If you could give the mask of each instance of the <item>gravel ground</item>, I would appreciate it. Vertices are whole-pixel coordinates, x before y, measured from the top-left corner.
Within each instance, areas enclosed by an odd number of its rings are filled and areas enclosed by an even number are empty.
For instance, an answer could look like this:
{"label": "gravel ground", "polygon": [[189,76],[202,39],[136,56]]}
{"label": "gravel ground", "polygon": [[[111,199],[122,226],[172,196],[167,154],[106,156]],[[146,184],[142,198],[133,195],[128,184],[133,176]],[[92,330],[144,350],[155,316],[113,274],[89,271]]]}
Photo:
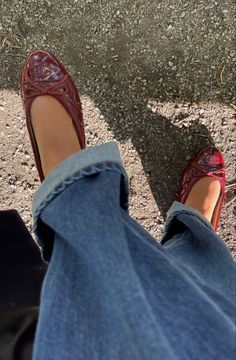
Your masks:
{"label": "gravel ground", "polygon": [[18,88],[19,73],[27,53],[36,48],[43,48],[51,51],[66,65],[79,87],[82,97],[88,146],[114,139],[119,143],[125,166],[130,178],[131,193],[130,212],[149,231],[159,240],[167,210],[176,195],[180,176],[189,159],[197,150],[209,144],[213,144],[221,149],[226,159],[228,178],[227,196],[219,232],[232,252],[236,255],[235,216],[235,180],[236,70],[236,7],[235,0],[218,1],[200,0],[131,1],[85,0],[64,1],[58,0],[0,0],[0,141],[1,145],[0,180],[1,209],[16,208],[31,230],[31,199],[39,183],[28,139]]}

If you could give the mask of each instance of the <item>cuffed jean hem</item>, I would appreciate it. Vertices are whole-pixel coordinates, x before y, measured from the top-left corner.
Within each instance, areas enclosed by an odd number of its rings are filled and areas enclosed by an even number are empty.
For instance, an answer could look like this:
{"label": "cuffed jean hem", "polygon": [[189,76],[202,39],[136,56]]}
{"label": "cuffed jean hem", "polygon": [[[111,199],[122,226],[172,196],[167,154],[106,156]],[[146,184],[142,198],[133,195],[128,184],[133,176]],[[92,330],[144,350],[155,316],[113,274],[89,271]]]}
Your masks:
{"label": "cuffed jean hem", "polygon": [[[40,221],[40,215],[44,208],[57,196],[70,185],[86,176],[91,176],[108,170],[118,172],[121,176],[120,204],[123,209],[128,210],[129,189],[128,182],[128,178],[121,159],[118,146],[116,142],[108,142],[108,143],[82,150],[68,158],[57,166],[52,171],[43,182],[33,198],[33,230],[44,260],[48,261],[50,257],[54,234]],[[175,218],[180,214],[185,214],[195,217],[212,230],[212,226],[204,216],[196,210],[185,205],[175,201],[167,213],[167,219],[165,224],[163,237],[161,241],[163,243],[166,241],[167,235]],[[41,240],[47,238],[47,244]]]}
{"label": "cuffed jean hem", "polygon": [[33,230],[36,236],[36,241],[40,249],[42,256],[45,261],[48,261],[49,255],[44,251],[45,244],[43,243],[41,234],[47,232],[47,237],[49,242],[52,242],[53,235],[50,231],[50,229],[46,229],[40,220],[40,215],[43,210],[48,204],[52,200],[70,185],[86,176],[92,176],[103,171],[115,171],[121,175],[121,193],[120,204],[122,208],[128,211],[128,203],[129,193],[128,178],[121,159],[118,146],[116,142],[109,142],[104,144],[82,150],[66,159],[54,168],[43,182],[34,195],[32,208],[33,216]]}
{"label": "cuffed jean hem", "polygon": [[197,210],[188,206],[177,201],[174,201],[174,202],[170,208],[167,213],[167,217],[166,222],[164,227],[163,238],[166,236],[173,221],[175,217],[179,215],[180,214],[186,214],[191,215],[197,218],[198,219],[205,225],[212,230],[213,230],[213,228],[210,222]]}

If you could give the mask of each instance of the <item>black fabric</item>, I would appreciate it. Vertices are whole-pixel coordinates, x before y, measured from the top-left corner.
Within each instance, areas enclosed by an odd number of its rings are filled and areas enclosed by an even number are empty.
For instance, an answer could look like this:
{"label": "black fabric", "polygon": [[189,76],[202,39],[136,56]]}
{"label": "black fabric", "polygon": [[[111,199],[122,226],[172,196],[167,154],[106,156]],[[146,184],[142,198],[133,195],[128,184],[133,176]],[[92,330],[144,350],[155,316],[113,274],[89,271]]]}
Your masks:
{"label": "black fabric", "polygon": [[28,360],[32,358],[32,349],[34,336],[37,320],[41,286],[47,267],[41,259],[38,248],[17,211],[13,210],[0,211],[0,360]]}
{"label": "black fabric", "polygon": [[26,308],[21,310],[17,310],[3,314],[1,318],[0,333],[0,360],[28,360],[32,359],[33,346],[38,316],[38,307],[33,308]]}

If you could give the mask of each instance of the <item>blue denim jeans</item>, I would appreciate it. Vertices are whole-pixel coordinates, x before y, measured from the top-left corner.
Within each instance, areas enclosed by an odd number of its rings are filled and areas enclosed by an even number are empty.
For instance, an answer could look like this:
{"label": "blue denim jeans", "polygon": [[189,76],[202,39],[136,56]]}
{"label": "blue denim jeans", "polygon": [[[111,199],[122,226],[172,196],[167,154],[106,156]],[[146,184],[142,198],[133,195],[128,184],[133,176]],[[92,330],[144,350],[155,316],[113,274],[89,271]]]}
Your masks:
{"label": "blue denim jeans", "polygon": [[158,242],[133,219],[128,215],[128,185],[127,176],[122,164],[116,143],[109,143],[81,151],[63,162],[53,170],[42,184],[34,197],[33,206],[34,228],[43,257],[49,264],[41,295],[40,313],[34,348],[33,360],[125,360],[188,359],[195,360],[235,359],[235,308],[236,300],[235,291],[236,267],[232,257],[223,241],[216,235],[208,221],[197,211],[176,202],[169,211],[162,241]]}

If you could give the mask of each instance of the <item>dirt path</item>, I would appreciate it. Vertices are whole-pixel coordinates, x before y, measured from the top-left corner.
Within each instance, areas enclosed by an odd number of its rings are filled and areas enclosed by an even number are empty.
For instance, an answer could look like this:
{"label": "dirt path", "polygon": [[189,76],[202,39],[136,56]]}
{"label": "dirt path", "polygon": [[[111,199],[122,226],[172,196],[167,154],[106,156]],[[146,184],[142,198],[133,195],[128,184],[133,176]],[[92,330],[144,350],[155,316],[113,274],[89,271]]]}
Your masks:
{"label": "dirt path", "polygon": [[224,209],[219,233],[236,255],[235,208],[235,174],[236,78],[236,45],[235,41],[236,7],[235,0],[220,2],[171,0],[163,1],[98,1],[14,0],[10,1],[0,0],[0,135],[1,151],[0,155],[1,209],[16,208],[31,229],[30,209],[32,196],[39,183],[25,127],[23,113],[18,91],[18,75],[26,54],[36,48],[46,48],[55,53],[65,64],[80,87],[85,118],[88,146],[114,139],[119,142],[125,166],[130,177],[131,193],[130,211],[156,238],[160,238],[166,213],[177,192],[179,178],[187,162],[196,151],[207,144],[213,144],[222,150],[226,159],[228,176],[227,203]]}

